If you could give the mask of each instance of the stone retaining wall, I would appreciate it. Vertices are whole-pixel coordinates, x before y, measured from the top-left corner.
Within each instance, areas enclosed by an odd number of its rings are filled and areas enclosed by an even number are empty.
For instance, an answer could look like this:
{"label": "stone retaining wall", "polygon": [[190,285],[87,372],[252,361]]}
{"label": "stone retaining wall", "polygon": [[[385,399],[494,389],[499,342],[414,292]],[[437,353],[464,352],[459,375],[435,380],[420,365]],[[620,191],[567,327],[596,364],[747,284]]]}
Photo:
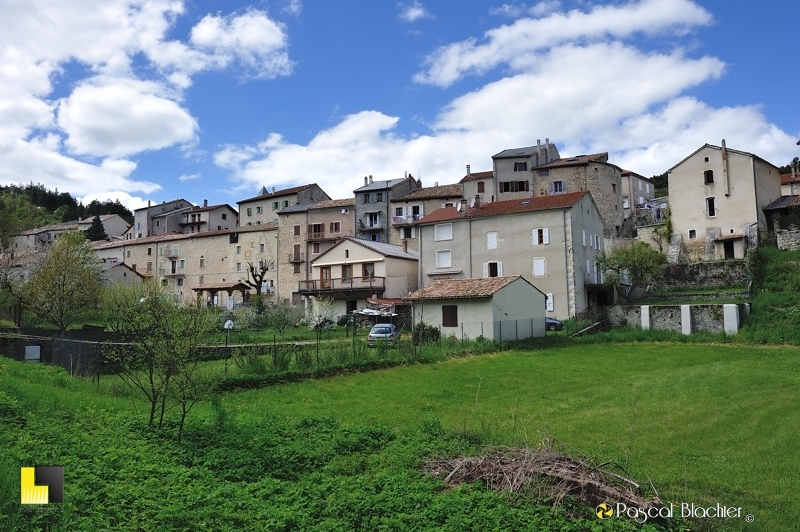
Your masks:
{"label": "stone retaining wall", "polygon": [[663,305],[651,306],[643,305],[615,306],[609,307],[607,311],[608,317],[613,326],[626,327],[641,327],[645,329],[666,330],[688,334],[692,332],[705,331],[713,333],[725,332],[729,334],[736,334],[741,324],[749,313],[749,304],[717,304],[715,305]]}

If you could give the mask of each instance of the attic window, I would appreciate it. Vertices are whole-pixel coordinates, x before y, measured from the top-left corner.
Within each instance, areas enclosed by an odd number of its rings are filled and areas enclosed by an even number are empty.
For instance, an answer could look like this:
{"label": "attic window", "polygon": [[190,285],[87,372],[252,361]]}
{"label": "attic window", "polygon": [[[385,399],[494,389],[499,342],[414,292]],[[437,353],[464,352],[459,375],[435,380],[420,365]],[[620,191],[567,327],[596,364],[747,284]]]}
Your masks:
{"label": "attic window", "polygon": [[707,170],[705,171],[704,172],[704,183],[707,185],[714,184],[714,181],[713,170]]}
{"label": "attic window", "polygon": [[527,162],[515,162],[514,165],[514,170],[515,172],[520,171],[527,171]]}

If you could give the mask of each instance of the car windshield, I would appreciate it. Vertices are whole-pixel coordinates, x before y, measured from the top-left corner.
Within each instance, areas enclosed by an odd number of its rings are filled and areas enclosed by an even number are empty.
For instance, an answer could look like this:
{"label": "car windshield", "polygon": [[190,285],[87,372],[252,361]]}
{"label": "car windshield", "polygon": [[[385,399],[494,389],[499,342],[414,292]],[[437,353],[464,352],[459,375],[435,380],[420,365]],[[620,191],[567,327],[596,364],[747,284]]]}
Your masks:
{"label": "car windshield", "polygon": [[386,326],[374,326],[371,332],[374,334],[390,334],[391,332],[391,328]]}

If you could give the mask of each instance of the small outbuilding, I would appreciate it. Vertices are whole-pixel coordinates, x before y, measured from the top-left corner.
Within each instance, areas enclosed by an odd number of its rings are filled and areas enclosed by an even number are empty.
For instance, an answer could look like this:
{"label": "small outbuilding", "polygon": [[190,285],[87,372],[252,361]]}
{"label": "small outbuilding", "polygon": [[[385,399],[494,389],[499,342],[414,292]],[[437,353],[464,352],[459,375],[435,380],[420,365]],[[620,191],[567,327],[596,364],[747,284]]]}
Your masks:
{"label": "small outbuilding", "polygon": [[414,324],[424,323],[438,327],[444,336],[454,336],[460,339],[474,339],[481,337],[498,341],[512,341],[545,335],[546,295],[521,276],[457,279],[439,279],[403,298],[411,303]]}

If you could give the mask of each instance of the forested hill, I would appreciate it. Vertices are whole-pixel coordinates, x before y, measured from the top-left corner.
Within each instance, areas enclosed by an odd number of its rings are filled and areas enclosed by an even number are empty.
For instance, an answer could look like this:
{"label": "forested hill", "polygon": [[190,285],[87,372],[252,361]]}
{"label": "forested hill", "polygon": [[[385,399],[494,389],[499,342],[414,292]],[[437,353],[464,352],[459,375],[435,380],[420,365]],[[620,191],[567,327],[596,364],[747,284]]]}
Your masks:
{"label": "forested hill", "polygon": [[130,224],[133,220],[133,213],[118,201],[107,200],[102,202],[95,200],[86,205],[78,201],[67,192],[52,191],[39,184],[0,186],[0,247],[7,245],[9,234],[35,227],[93,217],[97,215],[118,214]]}

